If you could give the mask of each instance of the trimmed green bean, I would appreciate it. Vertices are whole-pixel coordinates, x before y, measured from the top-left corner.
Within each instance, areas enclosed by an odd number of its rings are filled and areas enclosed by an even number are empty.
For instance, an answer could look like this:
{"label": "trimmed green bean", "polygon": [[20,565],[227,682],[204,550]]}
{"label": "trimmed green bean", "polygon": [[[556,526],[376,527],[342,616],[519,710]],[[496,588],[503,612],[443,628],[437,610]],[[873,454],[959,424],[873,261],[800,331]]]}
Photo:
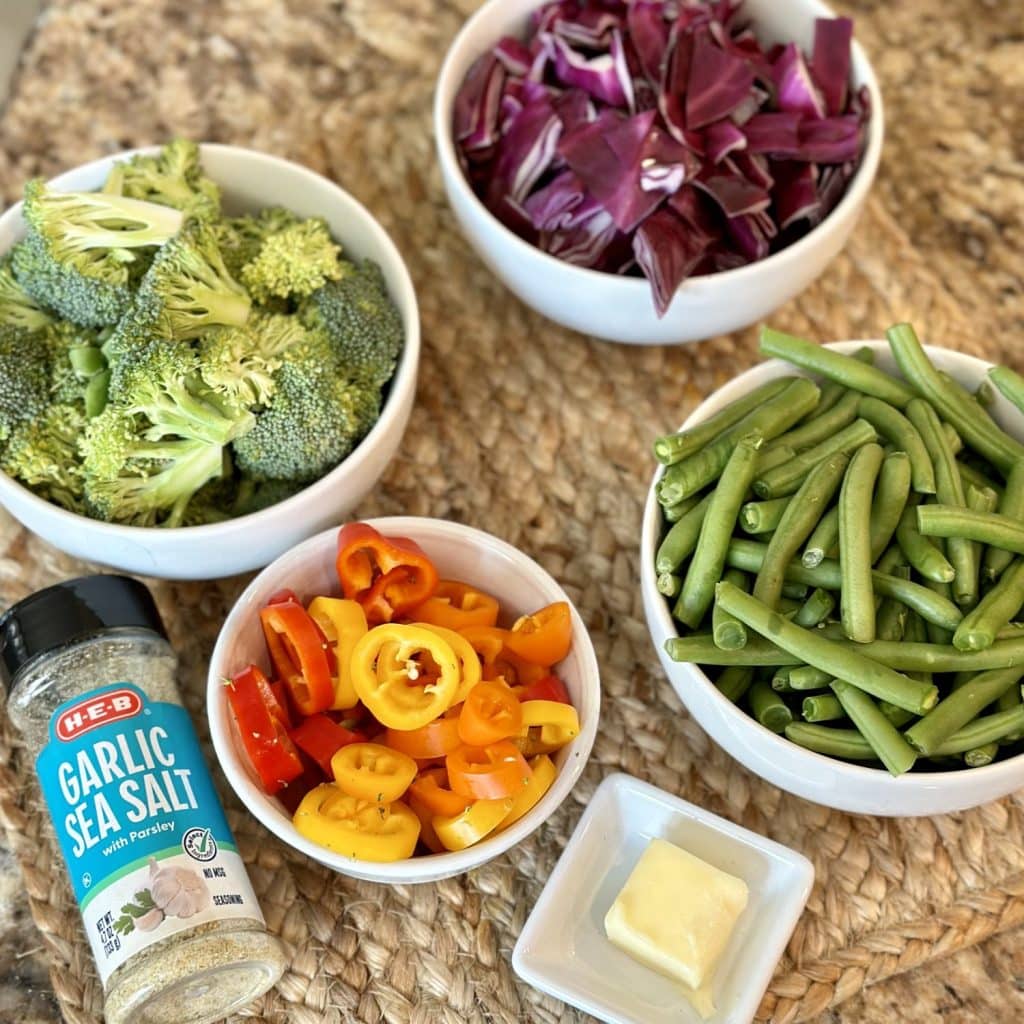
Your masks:
{"label": "trimmed green bean", "polygon": [[870,396],[864,396],[859,399],[858,415],[869,422],[876,430],[880,436],[892,442],[898,450],[905,452],[910,461],[913,490],[919,494],[935,494],[935,475],[929,454],[921,436],[907,417],[892,405]]}
{"label": "trimmed green bean", "polygon": [[865,445],[875,440],[877,436],[874,429],[866,420],[858,419],[812,448],[805,450],[794,458],[759,475],[753,483],[754,492],[761,498],[772,498],[795,492],[812,469],[823,461],[838,453],[850,454]]}
{"label": "trimmed green bean", "polygon": [[906,740],[916,749],[927,756],[936,753],[946,740],[977,717],[984,709],[994,702],[1006,691],[1017,686],[1024,673],[1024,665],[982,672],[955,690],[905,732]]}
{"label": "trimmed green bean", "polygon": [[[959,623],[952,625],[945,625],[926,618],[925,623],[927,638],[932,644],[949,645],[952,641],[952,636]],[[932,580],[924,579],[922,584],[935,594],[943,601],[958,607],[952,600],[952,591],[951,584]]]}
{"label": "trimmed green bean", "polygon": [[948,422],[942,421],[941,427],[951,454],[955,456],[961,452],[964,447],[963,440],[954,428]]}
{"label": "trimmed green bean", "polygon": [[1008,367],[1004,366],[993,366],[987,371],[987,379],[997,388],[999,392],[1019,410],[1024,412],[1024,377]]}
{"label": "trimmed green bean", "polygon": [[917,758],[917,754],[895,727],[885,716],[868,694],[845,679],[838,678],[830,685],[843,709],[892,775],[897,776],[910,770]]}
{"label": "trimmed green bean", "polygon": [[[1004,492],[1000,498],[997,508],[998,513],[1017,521],[1024,520],[1024,462],[1014,465],[1007,478]],[[982,562],[982,578],[987,581],[995,581],[1005,571],[1013,560],[1013,553],[989,546],[985,551]]]}
{"label": "trimmed green bean", "polygon": [[[961,595],[956,595],[959,602],[966,608],[972,608],[977,604],[980,592],[980,572],[984,546],[976,542],[969,542],[971,556],[970,575],[968,579],[960,581]],[[995,492],[989,488],[979,488],[972,484],[966,488],[966,501],[968,509],[976,512],[990,513],[995,511],[998,501]]]}
{"label": "trimmed green bean", "polygon": [[782,445],[767,451],[762,449],[759,455],[757,472],[760,473],[786,462],[795,457],[796,453],[792,448],[787,445]]}
{"label": "trimmed green bean", "polygon": [[[744,624],[715,604],[712,608],[712,635],[716,645],[727,650],[736,650],[742,648],[747,640],[747,631]],[[745,590],[749,590],[747,574],[733,568],[728,568],[722,578]]]}
{"label": "trimmed green bean", "polygon": [[898,324],[888,329],[887,335],[893,355],[904,378],[931,403],[937,413],[954,427],[966,443],[986,458],[1005,476],[1014,463],[1024,459],[1024,446],[1002,431],[981,407],[944,382],[924,351],[912,327],[908,324]]}
{"label": "trimmed green bean", "polygon": [[668,598],[673,598],[677,597],[680,591],[682,582],[681,578],[678,574],[665,572],[657,575],[656,585],[659,593]]}
{"label": "trimmed green bean", "polygon": [[836,454],[821,462],[810,471],[790,502],[765,552],[761,567],[757,574],[752,592],[755,597],[771,608],[775,608],[782,591],[786,567],[817,524],[843,479],[849,460],[845,454]]}
{"label": "trimmed green bean", "polygon": [[857,392],[847,390],[832,409],[810,420],[806,420],[771,442],[772,446],[785,445],[798,452],[804,449],[814,447],[854,421],[857,417],[858,404],[861,397]]}
{"label": "trimmed green bean", "polygon": [[753,717],[763,726],[773,732],[781,734],[785,731],[786,726],[793,721],[792,713],[785,703],[764,679],[754,681],[749,691],[748,696]]}
{"label": "trimmed green bean", "polygon": [[660,544],[655,557],[655,569],[658,574],[676,572],[683,563],[695,550],[705,516],[711,503],[712,495],[709,494],[683,515],[681,519],[672,526]]}
{"label": "trimmed green bean", "polygon": [[829,591],[821,588],[816,588],[797,612],[793,620],[798,625],[805,628],[816,626],[830,615],[835,606],[835,599]]}
{"label": "trimmed green bean", "polygon": [[918,717],[914,714],[887,701],[879,702],[879,710],[898,730]]}
{"label": "trimmed green bean", "polygon": [[879,472],[870,513],[870,548],[872,565],[876,562],[890,544],[909,496],[911,483],[911,467],[909,458],[905,452],[895,452],[886,456]]}
{"label": "trimmed green bean", "polygon": [[821,392],[818,403],[805,419],[809,421],[815,419],[832,409],[839,400],[847,393],[847,389],[836,381],[826,380],[820,384]]}
{"label": "trimmed green bean", "polygon": [[777,528],[787,507],[791,501],[791,497],[785,496],[780,498],[763,501],[748,502],[742,506],[738,517],[741,528],[748,534],[759,534],[773,531]]}
{"label": "trimmed green bean", "polygon": [[807,696],[802,700],[801,711],[803,719],[808,722],[814,723],[837,720],[845,718],[846,714],[838,698],[833,695],[825,694]]}
{"label": "trimmed green bean", "polygon": [[884,599],[876,615],[876,638],[882,640],[900,640],[903,636],[909,611],[906,605],[891,599]]}
{"label": "trimmed green bean", "polygon": [[866,365],[858,360],[800,338],[785,334],[768,327],[761,327],[760,348],[762,353],[781,358],[795,365],[841,383],[847,387],[884,400],[902,409],[914,395],[907,385],[870,365]]}
{"label": "trimmed green bean", "polygon": [[987,513],[946,505],[936,505],[918,506],[917,513],[919,531],[926,536],[973,540],[1018,554],[1024,554],[1024,524],[998,513]]}
{"label": "trimmed green bean", "polygon": [[792,692],[792,687],[790,684],[789,678],[792,668],[788,667],[784,667],[776,670],[773,674],[770,680],[770,684],[773,690],[780,693],[787,693]]}
{"label": "trimmed green bean", "polygon": [[782,596],[785,599],[801,602],[806,598],[810,588],[806,584],[793,582],[788,580],[783,583]]}
{"label": "trimmed green bean", "polygon": [[713,492],[702,524],[698,541],[683,581],[683,586],[673,612],[674,617],[693,629],[698,625],[714,600],[714,586],[722,577],[728,546],[734,530],[737,516],[756,469],[758,450],[762,442],[760,435],[742,437],[734,448],[717,486]]}
{"label": "trimmed green bean", "polygon": [[936,688],[905,677],[889,668],[808,630],[795,625],[729,583],[721,582],[716,586],[716,600],[749,627],[814,667],[830,673],[837,678],[847,679],[861,689],[881,699],[885,699],[918,713],[924,713],[937,702],[938,692]]}
{"label": "trimmed green bean", "polygon": [[901,571],[910,568],[897,544],[892,544],[884,551],[875,564],[875,570],[887,575],[901,575]]}
{"label": "trimmed green bean", "polygon": [[924,578],[941,583],[949,583],[954,577],[955,571],[941,550],[932,542],[921,534],[917,528],[917,518],[916,507],[906,507],[895,532],[900,549],[912,567]]}
{"label": "trimmed green bean", "polygon": [[665,520],[670,523],[675,523],[682,519],[685,514],[690,511],[699,503],[701,499],[699,495],[693,495],[673,505],[662,508],[662,513]]}
{"label": "trimmed green bean", "polygon": [[750,412],[757,409],[765,402],[779,394],[795,379],[791,375],[772,379],[737,399],[707,419],[691,428],[660,437],[654,443],[654,454],[656,459],[665,465],[672,465],[701,450],[742,419]]}
{"label": "trimmed green bean", "polygon": [[971,484],[993,490],[1001,499],[1004,493],[1004,488],[997,482],[969,463],[957,459],[956,467],[961,478],[961,483],[965,494],[967,487]]}
{"label": "trimmed green bean", "polygon": [[832,548],[838,545],[839,533],[839,514],[838,507],[833,507],[824,514],[809,538],[801,559],[803,565],[808,568],[814,568],[821,563]]}
{"label": "trimmed green bean", "polygon": [[964,757],[965,764],[970,768],[976,768],[986,766],[994,761],[998,754],[1000,748],[998,742],[993,741],[989,743],[965,752]]}
{"label": "trimmed green bean", "polygon": [[751,667],[731,666],[724,669],[715,682],[716,688],[734,703],[738,703],[747,692],[753,681],[754,671]]}
{"label": "trimmed green bean", "polygon": [[851,460],[839,496],[839,539],[841,582],[840,608],[843,630],[850,639],[863,643],[873,641],[875,634],[875,614],[872,569],[870,523],[872,494],[884,457],[880,445],[869,443],[860,448]]}
{"label": "trimmed green bean", "polygon": [[782,391],[762,403],[726,430],[713,442],[685,459],[668,467],[660,480],[659,499],[664,504],[673,504],[699,491],[721,476],[738,441],[748,435],[759,435],[765,440],[776,437],[802,418],[816,403],[819,392],[817,386],[805,378],[795,378],[790,381]]}
{"label": "trimmed green bean", "polygon": [[879,760],[875,752],[857,729],[843,729],[800,722],[795,722],[786,727],[785,734],[789,740],[807,749],[826,756],[859,761],[874,761]]}
{"label": "trimmed green bean", "polygon": [[939,756],[962,754],[992,742],[999,742],[1024,729],[1024,703],[1010,710],[979,717],[949,738],[936,749],[935,754]]}
{"label": "trimmed green bean", "polygon": [[802,691],[823,689],[830,685],[834,677],[829,673],[810,666],[805,665],[789,668],[789,683],[792,690]]}
{"label": "trimmed green bean", "polygon": [[1024,558],[1017,558],[974,608],[967,613],[955,632],[952,641],[954,646],[961,650],[970,651],[985,649],[994,643],[1000,630],[1007,626],[1024,604]]}

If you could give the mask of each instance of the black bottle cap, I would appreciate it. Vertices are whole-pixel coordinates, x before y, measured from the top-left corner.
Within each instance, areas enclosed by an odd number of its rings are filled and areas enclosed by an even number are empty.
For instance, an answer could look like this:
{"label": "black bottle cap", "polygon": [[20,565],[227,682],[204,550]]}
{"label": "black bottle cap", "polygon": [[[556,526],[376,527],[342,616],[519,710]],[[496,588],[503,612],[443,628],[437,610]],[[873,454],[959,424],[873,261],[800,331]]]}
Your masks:
{"label": "black bottle cap", "polygon": [[130,577],[111,575],[94,575],[66,581],[34,593],[11,607],[0,619],[0,686],[9,687],[19,671],[37,656],[110,629],[137,628],[148,630],[166,639],[167,635],[152,595],[144,584]]}

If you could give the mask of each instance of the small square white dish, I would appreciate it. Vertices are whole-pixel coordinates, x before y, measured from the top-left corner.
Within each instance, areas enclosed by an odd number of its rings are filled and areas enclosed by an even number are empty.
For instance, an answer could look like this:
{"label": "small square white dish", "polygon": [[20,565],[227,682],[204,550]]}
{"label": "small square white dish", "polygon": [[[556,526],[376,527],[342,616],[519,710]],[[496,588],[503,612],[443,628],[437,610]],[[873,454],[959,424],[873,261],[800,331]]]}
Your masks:
{"label": "small square white dish", "polygon": [[605,778],[596,791],[522,930],[512,956],[514,971],[529,984],[610,1024],[703,1024],[678,984],[641,965],[610,943],[604,931],[604,917],[651,839],[663,838],[746,882],[750,898],[718,963],[712,982],[716,1011],[706,1024],[749,1024],[809,896],[815,875],[811,863],[801,854],[621,772]]}

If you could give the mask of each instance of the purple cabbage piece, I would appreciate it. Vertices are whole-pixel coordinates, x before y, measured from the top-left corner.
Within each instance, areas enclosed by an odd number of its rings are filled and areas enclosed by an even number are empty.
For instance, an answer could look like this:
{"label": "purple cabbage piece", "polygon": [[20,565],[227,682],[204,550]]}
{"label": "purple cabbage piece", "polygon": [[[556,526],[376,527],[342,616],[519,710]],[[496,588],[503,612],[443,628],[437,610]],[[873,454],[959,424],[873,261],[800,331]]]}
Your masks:
{"label": "purple cabbage piece", "polygon": [[639,58],[643,72],[652,85],[656,86],[662,81],[664,60],[669,41],[669,27],[664,16],[664,3],[660,0],[635,0],[629,6],[627,12],[627,25],[631,41]]}
{"label": "purple cabbage piece", "polygon": [[763,154],[751,154],[747,151],[736,151],[728,156],[723,162],[728,166],[730,170],[757,186],[767,191],[771,190],[774,184],[774,179],[768,159]]}
{"label": "purple cabbage piece", "polygon": [[605,210],[598,210],[596,214],[590,217],[570,230],[541,234],[541,247],[551,255],[571,264],[596,269],[606,257],[608,249],[620,234],[611,216]]}
{"label": "purple cabbage piece", "polygon": [[846,106],[849,86],[853,24],[850,18],[816,19],[811,65],[813,77],[821,92],[827,114],[834,115],[842,113]]}
{"label": "purple cabbage piece", "polygon": [[533,225],[538,231],[549,232],[570,230],[602,209],[598,201],[587,194],[582,182],[571,170],[565,170],[529,196],[523,206]]}
{"label": "purple cabbage piece", "polygon": [[499,112],[499,133],[503,136],[507,134],[515,120],[523,110],[523,102],[521,98],[521,92],[519,95],[507,89],[502,96]]}
{"label": "purple cabbage piece", "polygon": [[714,163],[718,163],[733,151],[748,148],[748,139],[742,130],[729,120],[723,119],[708,126],[704,131],[705,149],[707,158]]}
{"label": "purple cabbage piece", "polygon": [[633,102],[632,91],[632,81],[628,71],[620,32],[612,31],[610,51],[589,57],[572,48],[562,38],[551,36],[558,80],[565,85],[578,87],[596,99],[615,107],[631,107]]}
{"label": "purple cabbage piece", "polygon": [[728,168],[723,165],[718,167],[706,167],[694,180],[694,184],[706,192],[718,205],[727,217],[737,217],[766,210],[770,204],[769,192],[736,173],[729,173]]}
{"label": "purple cabbage piece", "polygon": [[770,253],[770,243],[759,223],[755,218],[749,215],[737,216],[726,220],[726,230],[734,245],[734,249],[747,263],[756,261],[764,258]]}
{"label": "purple cabbage piece", "polygon": [[714,44],[709,31],[701,30],[696,34],[689,72],[685,105],[687,129],[695,130],[730,115],[749,94],[754,82],[753,72],[746,60],[723,50]]}
{"label": "purple cabbage piece", "polygon": [[597,115],[593,102],[587,94],[579,89],[569,89],[554,97],[552,101],[556,112],[561,120],[565,134],[571,133],[579,127],[594,121]]}
{"label": "purple cabbage piece", "polygon": [[815,118],[821,118],[825,116],[823,100],[811,76],[802,53],[795,43],[788,43],[772,66],[779,110],[796,112]]}
{"label": "purple cabbage piece", "polygon": [[491,53],[475,61],[455,98],[453,120],[453,132],[463,151],[481,149],[494,145],[498,136],[498,118],[501,98],[506,78],[505,69]]}
{"label": "purple cabbage piece", "polygon": [[493,176],[488,195],[489,203],[495,203],[502,197],[509,197],[520,206],[533,186],[549,167],[555,155],[562,132],[562,125],[548,96],[538,95],[526,102],[500,143]]}
{"label": "purple cabbage piece", "polygon": [[694,178],[701,168],[701,161],[694,153],[655,125],[650,130],[643,144],[639,160],[641,189],[645,191],[658,191],[672,195],[688,181]]}
{"label": "purple cabbage piece", "polygon": [[671,33],[665,57],[664,70],[659,93],[659,110],[669,130],[679,142],[686,144],[687,129],[684,98],[689,77],[694,47],[694,38],[691,33],[681,30],[677,26]]}
{"label": "purple cabbage piece", "polygon": [[559,17],[553,23],[551,31],[570,44],[596,50],[606,48],[609,44],[612,31],[621,28],[622,21],[614,12],[587,7],[581,10],[573,18]]}
{"label": "purple cabbage piece", "polygon": [[818,174],[814,165],[809,163],[789,162],[780,162],[775,165],[776,182],[772,193],[779,229],[784,231],[795,222],[803,218],[812,219],[818,211],[820,203],[817,187]]}
{"label": "purple cabbage piece", "polygon": [[533,61],[533,56],[528,47],[513,37],[505,36],[494,47],[493,54],[501,63],[509,74],[522,78],[526,76]]}
{"label": "purple cabbage piece", "polygon": [[672,211],[666,208],[656,211],[640,225],[633,237],[633,252],[637,263],[650,283],[658,317],[664,316],[681,283],[693,272],[705,254],[706,242]]}
{"label": "purple cabbage piece", "polygon": [[757,114],[744,124],[742,130],[747,142],[748,153],[766,153],[781,157],[789,157],[797,155],[800,150],[800,137],[799,130],[803,117],[800,113],[779,111],[762,113]]}
{"label": "purple cabbage piece", "polygon": [[834,164],[855,160],[860,150],[861,142],[861,120],[853,113],[819,120],[804,120],[800,127],[800,147],[796,155],[800,159],[817,163]]}

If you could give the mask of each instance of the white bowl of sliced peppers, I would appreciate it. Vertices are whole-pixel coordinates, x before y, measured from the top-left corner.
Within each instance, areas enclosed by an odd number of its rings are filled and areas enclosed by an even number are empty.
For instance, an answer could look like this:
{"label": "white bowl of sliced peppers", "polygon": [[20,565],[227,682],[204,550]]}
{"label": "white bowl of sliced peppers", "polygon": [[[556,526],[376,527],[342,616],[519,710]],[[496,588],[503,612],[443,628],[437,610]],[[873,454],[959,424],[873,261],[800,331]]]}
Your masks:
{"label": "white bowl of sliced peppers", "polygon": [[229,782],[247,808],[279,838],[336,871],[375,882],[430,882],[479,866],[524,839],[556,810],[583,770],[596,734],[600,697],[598,665],[583,622],[558,584],[530,558],[496,538],[458,523],[398,516],[348,525],[319,534],[275,561],[252,581],[226,620],[211,660],[207,703],[214,746]]}

